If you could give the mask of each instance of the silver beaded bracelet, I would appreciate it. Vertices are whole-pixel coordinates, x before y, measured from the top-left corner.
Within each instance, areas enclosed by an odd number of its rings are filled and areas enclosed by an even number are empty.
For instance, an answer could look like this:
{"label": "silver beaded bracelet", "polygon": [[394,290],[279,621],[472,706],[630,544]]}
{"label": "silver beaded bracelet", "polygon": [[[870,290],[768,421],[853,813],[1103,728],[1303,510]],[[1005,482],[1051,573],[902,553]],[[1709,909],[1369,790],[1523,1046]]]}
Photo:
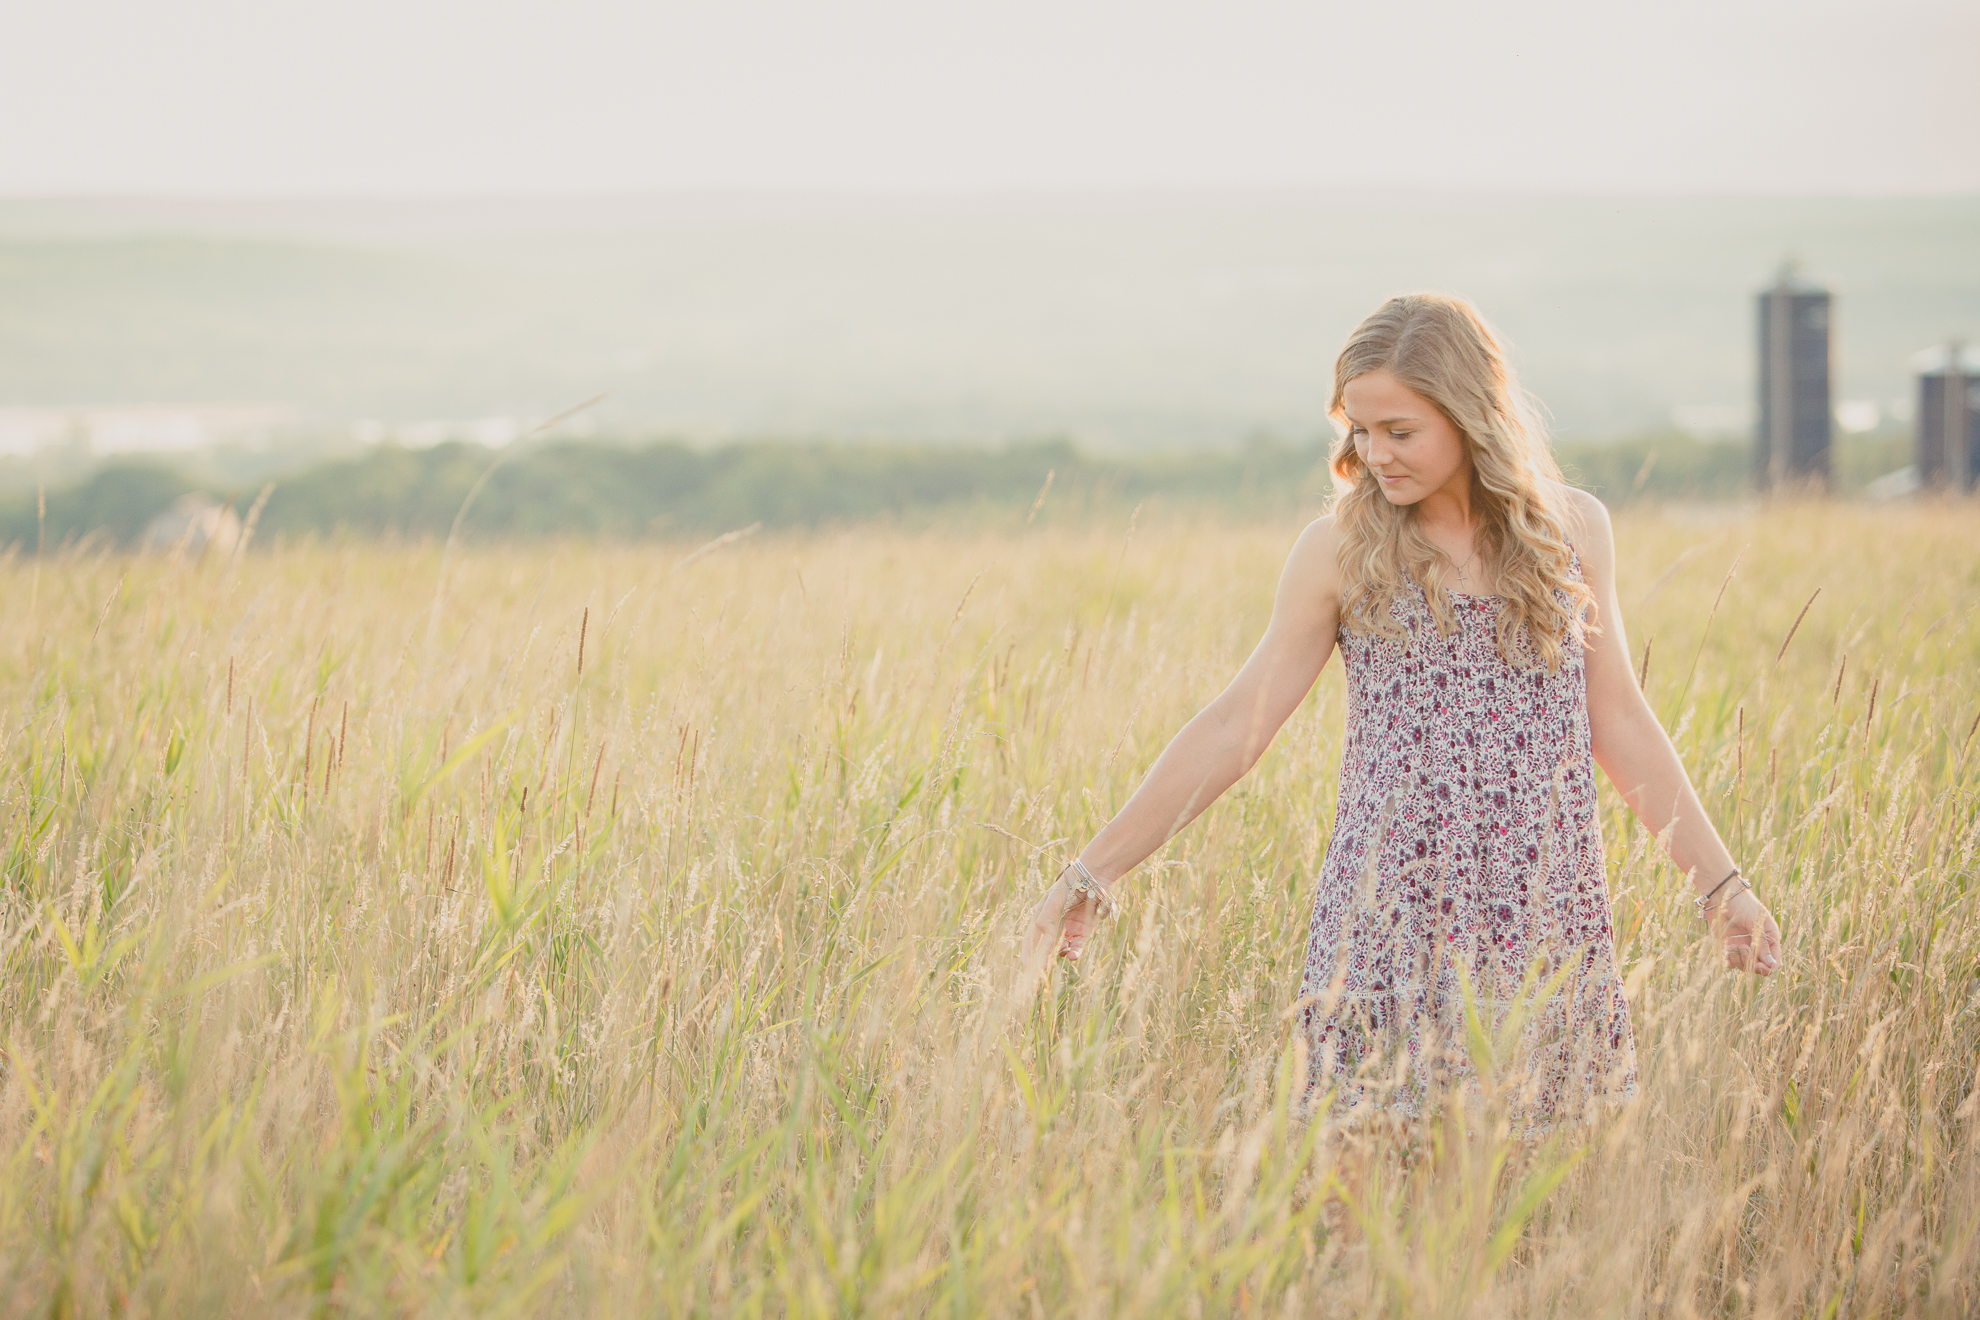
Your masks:
{"label": "silver beaded bracelet", "polygon": [[1068,887],[1069,897],[1064,909],[1069,912],[1082,898],[1093,902],[1097,916],[1104,918],[1114,915],[1119,907],[1109,894],[1107,889],[1077,857],[1069,862],[1067,869],[1072,871],[1076,878]]}

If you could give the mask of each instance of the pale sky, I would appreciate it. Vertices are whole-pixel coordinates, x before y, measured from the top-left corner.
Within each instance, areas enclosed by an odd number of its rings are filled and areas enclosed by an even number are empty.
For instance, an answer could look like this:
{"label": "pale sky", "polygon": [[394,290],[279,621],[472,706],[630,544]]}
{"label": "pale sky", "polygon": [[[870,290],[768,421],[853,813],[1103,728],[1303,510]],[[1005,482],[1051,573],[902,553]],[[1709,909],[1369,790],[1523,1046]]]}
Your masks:
{"label": "pale sky", "polygon": [[542,195],[738,188],[938,191],[1102,187],[1407,187],[1649,193],[1980,192],[1980,4],[1970,0],[1439,0],[1364,4],[1137,0],[705,0],[699,3],[516,0],[9,0],[0,49],[0,195]]}

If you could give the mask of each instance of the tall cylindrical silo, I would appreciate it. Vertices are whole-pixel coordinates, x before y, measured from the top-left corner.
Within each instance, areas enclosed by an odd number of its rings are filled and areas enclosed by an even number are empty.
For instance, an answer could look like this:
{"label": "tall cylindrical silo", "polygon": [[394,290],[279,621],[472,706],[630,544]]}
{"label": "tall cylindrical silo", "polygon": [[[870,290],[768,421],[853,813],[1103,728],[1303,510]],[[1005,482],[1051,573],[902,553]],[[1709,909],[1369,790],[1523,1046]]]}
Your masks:
{"label": "tall cylindrical silo", "polygon": [[1921,484],[1965,493],[1973,490],[1980,475],[1980,349],[1966,347],[1956,340],[1918,355],[1913,362],[1918,374],[1918,406],[1916,422],[1916,464]]}
{"label": "tall cylindrical silo", "polygon": [[1831,372],[1831,293],[1800,278],[1793,264],[1784,265],[1774,286],[1758,294],[1759,400],[1755,456],[1755,484],[1762,492],[1784,487],[1828,486],[1831,469],[1832,417]]}

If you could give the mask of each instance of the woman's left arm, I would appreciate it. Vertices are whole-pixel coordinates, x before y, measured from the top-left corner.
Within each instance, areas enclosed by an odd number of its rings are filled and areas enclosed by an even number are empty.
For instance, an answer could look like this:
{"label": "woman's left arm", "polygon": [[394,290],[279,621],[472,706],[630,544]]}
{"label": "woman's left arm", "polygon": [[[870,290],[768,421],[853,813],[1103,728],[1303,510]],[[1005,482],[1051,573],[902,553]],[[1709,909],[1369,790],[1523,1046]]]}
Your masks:
{"label": "woman's left arm", "polygon": [[[1605,506],[1585,491],[1567,490],[1570,533],[1581,556],[1588,586],[1594,591],[1599,635],[1590,636],[1587,649],[1587,699],[1595,759],[1641,821],[1659,837],[1669,830],[1669,856],[1703,896],[1732,872],[1736,864],[1704,809],[1672,743],[1636,682],[1615,586],[1615,552],[1611,525]],[[1781,963],[1781,939],[1775,919],[1751,889],[1743,889],[1733,897],[1715,902],[1710,912],[1715,925],[1723,928],[1727,966],[1769,976]]]}

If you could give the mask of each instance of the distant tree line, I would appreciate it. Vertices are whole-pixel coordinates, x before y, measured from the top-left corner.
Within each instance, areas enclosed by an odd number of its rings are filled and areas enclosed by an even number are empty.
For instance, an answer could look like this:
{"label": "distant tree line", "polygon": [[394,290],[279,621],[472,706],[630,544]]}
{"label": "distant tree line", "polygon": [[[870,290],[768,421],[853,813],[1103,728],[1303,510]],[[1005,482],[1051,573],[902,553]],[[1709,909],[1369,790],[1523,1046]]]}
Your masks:
{"label": "distant tree line", "polygon": [[[278,479],[257,522],[259,535],[346,534],[445,537],[474,489],[461,528],[473,538],[579,535],[612,538],[696,535],[761,523],[781,527],[978,516],[1028,508],[1051,479],[1044,517],[1124,507],[1153,499],[1244,514],[1319,509],[1329,489],[1322,444],[1259,440],[1238,448],[1119,456],[1092,456],[1061,440],[989,449],[899,445],[756,442],[701,449],[677,443],[560,442],[506,453],[455,442],[417,451],[388,445]],[[93,533],[120,544],[135,543],[155,516],[195,490],[246,512],[258,492],[204,487],[166,464],[116,462],[71,488],[47,492],[42,513],[35,492],[15,492],[0,503],[0,543],[53,548]],[[1726,499],[1750,486],[1748,447],[1669,435],[1619,443],[1560,446],[1556,452],[1569,478],[1615,505],[1639,498]],[[1869,453],[1838,464],[1845,487],[1878,474],[1884,457]]]}
{"label": "distant tree line", "polygon": [[[1087,456],[1065,441],[1050,441],[992,449],[759,442],[700,449],[672,442],[630,446],[593,442],[561,442],[507,454],[457,442],[415,451],[389,445],[279,478],[259,516],[256,536],[348,533],[416,538],[447,535],[466,504],[462,534],[477,538],[576,535],[623,538],[714,533],[757,523],[781,527],[977,516],[1031,505],[1052,482],[1041,514],[1057,517],[1069,503],[1084,510],[1158,498],[1258,511],[1319,505],[1328,487],[1319,446],[1261,442],[1230,452],[1191,451],[1118,459]],[[93,532],[120,543],[135,542],[155,515],[195,490],[247,512],[258,492],[204,487],[171,467],[146,462],[109,465],[76,486],[46,494],[45,518],[38,515],[35,492],[17,492],[0,506],[0,543],[55,546]]]}

